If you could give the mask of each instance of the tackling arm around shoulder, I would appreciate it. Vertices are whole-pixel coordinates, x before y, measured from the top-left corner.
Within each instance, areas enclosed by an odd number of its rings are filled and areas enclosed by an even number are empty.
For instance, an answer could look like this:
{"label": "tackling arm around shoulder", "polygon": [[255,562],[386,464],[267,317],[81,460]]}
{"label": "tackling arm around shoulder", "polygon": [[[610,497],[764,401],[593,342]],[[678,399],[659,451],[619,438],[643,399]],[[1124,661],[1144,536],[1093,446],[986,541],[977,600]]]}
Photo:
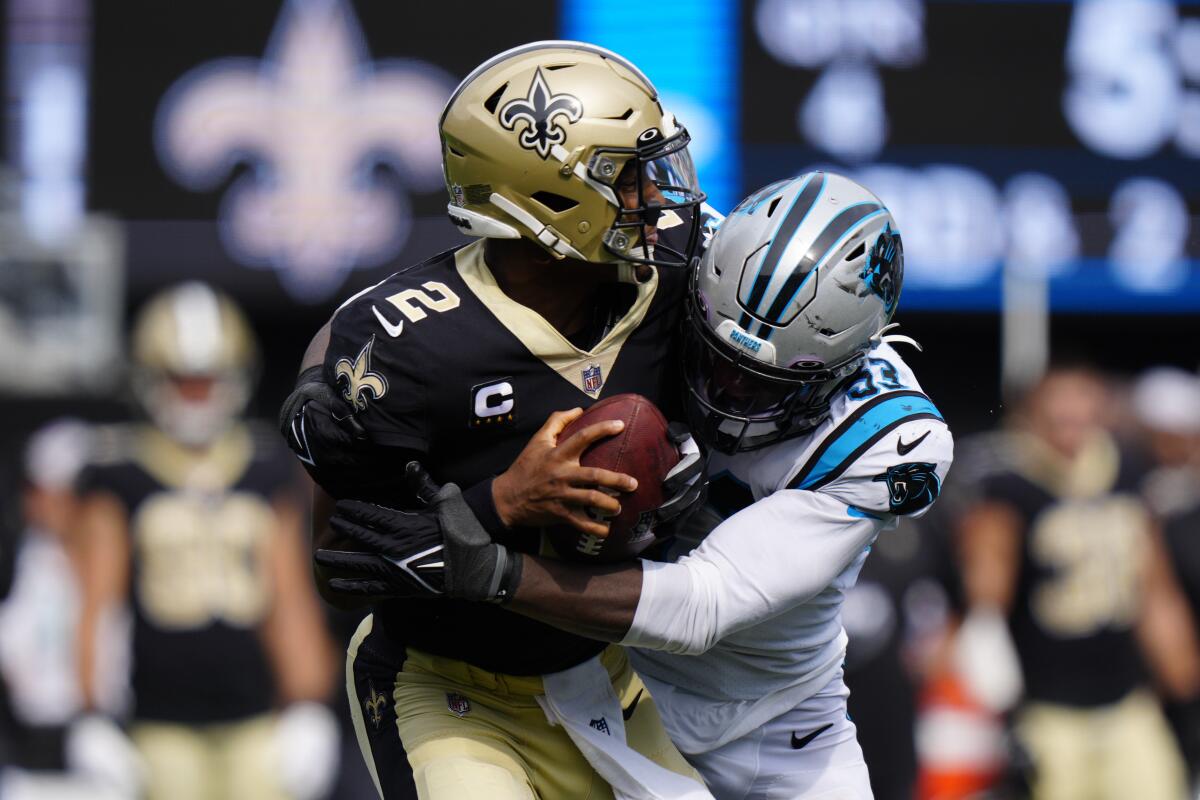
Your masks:
{"label": "tackling arm around shoulder", "polygon": [[844,502],[817,492],[789,490],[777,492],[730,517],[711,532],[701,546],[677,563],[642,562],[596,567],[526,556],[522,576],[509,609],[588,637],[683,654],[702,654],[727,635],[808,600],[827,586],[874,538],[886,520],[852,515]]}

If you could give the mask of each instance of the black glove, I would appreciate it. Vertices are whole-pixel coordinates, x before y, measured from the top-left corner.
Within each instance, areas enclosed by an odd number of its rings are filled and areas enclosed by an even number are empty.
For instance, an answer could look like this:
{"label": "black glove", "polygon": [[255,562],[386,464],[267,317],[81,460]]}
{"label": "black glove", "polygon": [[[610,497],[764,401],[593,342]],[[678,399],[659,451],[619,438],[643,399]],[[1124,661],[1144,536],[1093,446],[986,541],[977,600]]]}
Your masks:
{"label": "black glove", "polygon": [[409,480],[422,484],[415,493],[429,505],[413,513],[355,500],[338,501],[330,523],[336,533],[351,539],[363,548],[362,552],[318,549],[315,562],[346,577],[331,578],[329,588],[337,593],[381,599],[388,597],[433,597],[441,595],[467,600],[504,602],[510,599],[520,580],[522,564],[521,555],[493,542],[467,505],[458,487],[449,483],[437,490],[419,464],[411,462],[407,469]]}
{"label": "black glove", "polygon": [[281,407],[278,424],[287,444],[304,465],[312,478],[330,494],[337,497],[406,498],[412,495],[402,493],[406,484],[400,465],[406,464],[418,455],[415,451],[381,445],[373,442],[336,389],[325,382],[321,366],[314,366],[302,372],[293,391]]}
{"label": "black glove", "polygon": [[664,479],[663,494],[667,499],[655,512],[654,525],[658,538],[671,535],[703,501],[707,486],[707,456],[698,445],[687,426],[682,423],[671,422],[667,432],[680,454],[680,460]]}
{"label": "black glove", "polygon": [[295,388],[282,405],[278,420],[279,428],[289,447],[305,464],[331,471],[341,466],[357,466],[359,462],[355,452],[369,445],[365,431],[352,414],[352,409],[324,379],[321,365],[305,369],[300,375]]}

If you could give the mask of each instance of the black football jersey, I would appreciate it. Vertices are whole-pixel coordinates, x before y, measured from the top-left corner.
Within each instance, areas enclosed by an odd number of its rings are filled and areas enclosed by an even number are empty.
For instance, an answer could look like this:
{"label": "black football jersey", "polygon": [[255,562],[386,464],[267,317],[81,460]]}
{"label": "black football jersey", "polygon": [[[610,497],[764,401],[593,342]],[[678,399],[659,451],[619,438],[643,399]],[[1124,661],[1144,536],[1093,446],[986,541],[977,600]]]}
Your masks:
{"label": "black football jersey", "polygon": [[270,432],[238,427],[229,432],[201,458],[147,425],[103,430],[95,459],[82,475],[82,491],[114,494],[127,511],[131,559],[129,599],[133,620],[131,677],[135,719],[195,724],[237,720],[268,711],[273,704],[275,686],[258,630],[272,599],[264,549],[277,527],[272,502],[294,490],[294,463]]}
{"label": "black football jersey", "polygon": [[[604,337],[588,351],[571,343],[534,311],[503,294],[483,259],[484,241],[477,241],[395,274],[347,301],[334,316],[324,368],[327,381],[338,389],[374,441],[418,453],[437,483],[454,482],[464,489],[505,471],[552,412],[590,405],[603,398],[628,391],[649,397],[670,418],[677,418],[679,382],[672,347],[686,281],[686,270],[659,270],[644,284],[614,284],[613,291],[626,291],[627,311],[600,329]],[[506,674],[542,674],[568,668],[597,653],[604,646],[495,607],[451,601],[392,601],[377,608],[377,619],[400,643]],[[502,542],[524,552],[540,552],[542,543],[537,531],[512,531]]]}
{"label": "black football jersey", "polygon": [[1028,699],[1089,708],[1114,702],[1142,683],[1145,672],[1132,629],[1138,612],[1137,581],[1147,543],[1149,517],[1136,492],[1137,474],[1119,453],[1114,443],[1101,439],[1070,471],[1048,461],[1033,446],[1020,449],[1016,467],[986,479],[983,494],[1014,509],[1023,524],[1021,566],[1009,625],[1022,664]]}

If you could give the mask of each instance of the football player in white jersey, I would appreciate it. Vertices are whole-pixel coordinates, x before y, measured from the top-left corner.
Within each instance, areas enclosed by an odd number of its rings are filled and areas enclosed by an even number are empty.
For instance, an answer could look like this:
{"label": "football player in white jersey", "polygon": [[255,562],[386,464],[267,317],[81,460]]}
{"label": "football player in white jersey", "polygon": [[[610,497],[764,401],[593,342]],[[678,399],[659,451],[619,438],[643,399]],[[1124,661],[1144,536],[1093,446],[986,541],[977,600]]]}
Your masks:
{"label": "football player in white jersey", "polygon": [[[695,271],[688,301],[685,359],[693,430],[712,450],[710,500],[660,562],[649,560],[595,567],[526,555],[509,609],[584,635],[628,645],[674,741],[703,775],[716,798],[871,797],[868,773],[847,712],[842,666],[847,641],[839,614],[844,593],[853,585],[875,538],[906,516],[920,515],[935,501],[952,459],[952,437],[940,414],[889,342],[906,338],[888,334],[904,274],[901,239],[889,212],[871,192],[841,175],[815,172],[765,187],[740,204],[719,229]],[[446,541],[442,559],[423,559],[422,578],[457,588],[465,581],[489,580],[495,546],[469,515],[441,512],[434,535]],[[430,548],[430,525],[418,536],[415,517],[352,503],[338,506],[339,530],[390,541],[393,565]],[[403,568],[382,569],[357,588],[374,592],[423,590]]]}

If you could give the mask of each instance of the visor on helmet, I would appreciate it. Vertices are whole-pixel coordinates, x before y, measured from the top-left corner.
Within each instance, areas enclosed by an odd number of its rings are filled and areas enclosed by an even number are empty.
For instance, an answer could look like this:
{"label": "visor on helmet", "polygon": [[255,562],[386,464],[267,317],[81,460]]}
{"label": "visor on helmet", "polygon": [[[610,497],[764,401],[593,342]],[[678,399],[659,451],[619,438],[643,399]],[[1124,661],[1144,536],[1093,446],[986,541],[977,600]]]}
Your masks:
{"label": "visor on helmet", "polygon": [[[656,128],[647,129],[639,136],[636,148],[600,147],[593,152],[587,168],[590,177],[611,188],[619,202],[620,192],[617,183],[625,170],[634,176],[637,195],[636,205],[631,208],[620,206],[616,220],[603,238],[604,248],[624,261],[667,267],[685,267],[689,265],[699,237],[700,220],[699,207],[706,197],[699,187],[694,165],[687,148],[690,138],[685,128],[677,127],[667,136]],[[671,245],[661,238],[648,238],[645,228],[669,229],[684,226],[684,235],[671,234]]]}

